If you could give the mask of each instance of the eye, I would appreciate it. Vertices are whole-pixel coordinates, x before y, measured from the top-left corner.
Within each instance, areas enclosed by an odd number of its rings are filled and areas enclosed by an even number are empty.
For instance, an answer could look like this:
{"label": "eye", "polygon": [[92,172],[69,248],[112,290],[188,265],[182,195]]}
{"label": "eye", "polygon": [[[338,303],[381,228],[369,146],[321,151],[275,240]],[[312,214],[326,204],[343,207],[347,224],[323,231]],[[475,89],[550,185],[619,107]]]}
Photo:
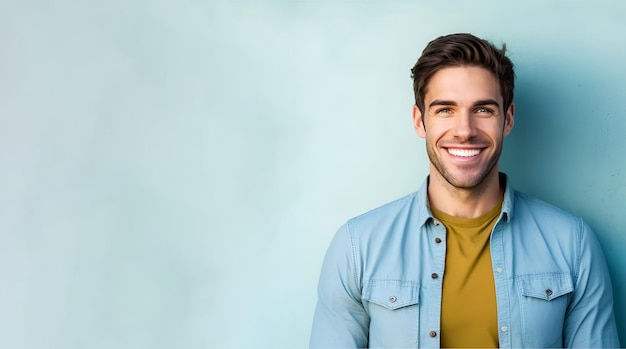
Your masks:
{"label": "eye", "polygon": [[443,108],[436,110],[435,114],[450,114],[452,112],[450,108]]}
{"label": "eye", "polygon": [[475,111],[475,113],[482,114],[493,114],[493,110],[489,108],[485,107],[478,107]]}

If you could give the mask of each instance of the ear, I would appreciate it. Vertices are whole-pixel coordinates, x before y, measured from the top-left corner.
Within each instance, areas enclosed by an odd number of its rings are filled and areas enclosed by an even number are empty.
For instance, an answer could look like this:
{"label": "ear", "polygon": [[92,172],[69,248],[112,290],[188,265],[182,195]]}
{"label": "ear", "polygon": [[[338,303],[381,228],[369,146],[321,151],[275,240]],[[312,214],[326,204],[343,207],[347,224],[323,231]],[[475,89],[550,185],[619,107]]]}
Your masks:
{"label": "ear", "polygon": [[413,122],[416,132],[420,137],[424,138],[426,137],[426,133],[423,121],[423,116],[421,112],[418,107],[414,104],[413,107]]}
{"label": "ear", "polygon": [[514,119],[515,107],[514,103],[511,103],[511,104],[506,112],[505,117],[505,121],[503,135],[507,137],[510,133],[514,125]]}

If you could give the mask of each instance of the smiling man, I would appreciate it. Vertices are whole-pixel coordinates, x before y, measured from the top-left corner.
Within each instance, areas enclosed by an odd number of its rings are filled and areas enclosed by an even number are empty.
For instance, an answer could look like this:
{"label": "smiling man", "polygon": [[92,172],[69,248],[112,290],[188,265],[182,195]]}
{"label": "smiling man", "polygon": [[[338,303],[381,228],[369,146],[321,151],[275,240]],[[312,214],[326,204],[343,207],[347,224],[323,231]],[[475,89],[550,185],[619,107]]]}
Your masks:
{"label": "smiling man", "polygon": [[432,348],[619,347],[613,312],[612,290],[604,257],[591,229],[581,219],[513,189],[505,174],[499,172],[498,163],[504,139],[513,129],[515,110],[513,100],[514,79],[513,64],[502,49],[470,34],[454,34],[437,38],[428,44],[412,70],[415,101],[413,116],[415,130],[425,141],[430,164],[429,176],[417,192],[349,220],[336,234],[326,255],[319,282],[318,297],[310,344],[312,348],[416,347]]}

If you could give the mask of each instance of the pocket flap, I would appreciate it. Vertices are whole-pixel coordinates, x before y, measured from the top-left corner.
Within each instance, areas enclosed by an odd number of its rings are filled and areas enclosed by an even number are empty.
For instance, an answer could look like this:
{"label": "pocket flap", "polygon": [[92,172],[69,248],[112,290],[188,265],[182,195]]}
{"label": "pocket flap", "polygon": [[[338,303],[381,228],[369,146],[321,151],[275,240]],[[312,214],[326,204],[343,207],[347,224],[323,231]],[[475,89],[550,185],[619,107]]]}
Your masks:
{"label": "pocket flap", "polygon": [[521,294],[525,296],[541,299],[549,301],[573,291],[573,281],[571,275],[568,273],[551,273],[547,274],[538,274],[522,275],[518,277]]}
{"label": "pocket flap", "polygon": [[419,303],[419,284],[410,281],[390,280],[369,280],[364,284],[362,296],[364,300],[368,301],[392,310],[407,306],[414,305]]}

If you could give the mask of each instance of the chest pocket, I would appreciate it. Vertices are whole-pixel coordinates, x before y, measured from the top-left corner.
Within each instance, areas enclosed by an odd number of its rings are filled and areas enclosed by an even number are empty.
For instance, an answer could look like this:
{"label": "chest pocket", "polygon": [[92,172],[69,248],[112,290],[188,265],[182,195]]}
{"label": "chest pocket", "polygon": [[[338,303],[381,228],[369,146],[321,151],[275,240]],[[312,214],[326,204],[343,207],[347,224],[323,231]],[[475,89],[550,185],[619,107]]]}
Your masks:
{"label": "chest pocket", "polygon": [[419,300],[420,288],[418,283],[410,281],[390,280],[370,280],[364,283],[362,294],[363,304],[370,316],[369,347],[417,347],[419,332]]}
{"label": "chest pocket", "polygon": [[520,302],[522,322],[522,329],[526,343],[534,347],[563,347],[562,339],[563,325],[570,295],[574,291],[572,276],[568,273],[548,273],[542,274],[521,275],[516,278],[520,295]]}

